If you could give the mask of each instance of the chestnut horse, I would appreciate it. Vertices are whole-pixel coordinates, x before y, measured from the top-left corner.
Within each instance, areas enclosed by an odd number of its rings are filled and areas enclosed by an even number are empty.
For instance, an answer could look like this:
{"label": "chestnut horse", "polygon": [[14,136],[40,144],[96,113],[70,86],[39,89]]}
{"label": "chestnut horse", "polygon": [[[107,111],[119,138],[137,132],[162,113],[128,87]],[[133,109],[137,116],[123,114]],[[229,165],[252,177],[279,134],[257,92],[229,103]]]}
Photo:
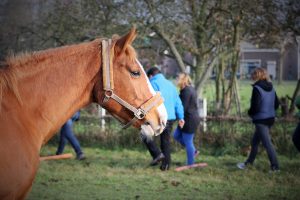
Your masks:
{"label": "chestnut horse", "polygon": [[39,153],[42,145],[46,143],[72,114],[79,109],[93,102],[99,104],[124,123],[141,129],[143,133],[149,136],[160,134],[165,127],[167,116],[161,97],[154,92],[143,69],[136,58],[136,54],[131,44],[136,36],[136,31],[133,27],[130,32],[122,37],[115,37],[109,40],[101,39],[76,45],[72,45],[8,58],[4,65],[0,67],[0,199],[25,199],[30,189],[39,165]]}

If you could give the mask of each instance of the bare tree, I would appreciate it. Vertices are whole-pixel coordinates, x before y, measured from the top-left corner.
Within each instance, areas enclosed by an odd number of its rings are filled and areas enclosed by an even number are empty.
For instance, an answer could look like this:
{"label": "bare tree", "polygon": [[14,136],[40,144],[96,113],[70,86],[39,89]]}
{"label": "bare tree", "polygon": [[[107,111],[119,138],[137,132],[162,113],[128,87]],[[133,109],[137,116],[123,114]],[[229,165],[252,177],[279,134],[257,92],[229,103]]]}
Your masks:
{"label": "bare tree", "polygon": [[[299,1],[295,0],[278,1],[274,0],[256,0],[250,1],[242,0],[222,1],[214,0],[210,1],[206,0],[142,0],[120,1],[98,0],[77,0],[73,1],[63,0],[47,1],[46,10],[42,3],[30,3],[31,10],[27,13],[33,13],[26,23],[16,23],[16,27],[9,24],[8,20],[2,19],[14,18],[16,22],[24,15],[13,15],[12,5],[17,5],[21,13],[25,11],[22,2],[38,2],[31,0],[11,0],[6,4],[6,12],[0,13],[3,17],[6,13],[7,18],[0,18],[2,24],[1,35],[1,51],[6,51],[10,48],[5,41],[9,41],[14,50],[25,49],[34,50],[63,45],[93,39],[100,36],[109,37],[115,33],[123,34],[134,24],[138,25],[139,37],[135,42],[138,49],[143,49],[142,54],[154,61],[164,54],[164,49],[170,52],[167,56],[173,57],[177,62],[181,71],[186,71],[186,65],[191,66],[191,72],[197,91],[201,94],[207,80],[213,70],[216,74],[216,103],[223,114],[229,113],[233,101],[237,95],[235,90],[237,83],[236,74],[239,67],[239,44],[241,40],[251,41],[263,47],[281,47],[283,54],[287,45],[294,41],[295,35],[299,33]],[[188,63],[182,57],[187,51],[193,55],[194,62]],[[4,33],[9,32],[13,33],[9,37]],[[279,77],[281,77],[281,68],[279,68]],[[291,36],[286,38],[287,32]]]}

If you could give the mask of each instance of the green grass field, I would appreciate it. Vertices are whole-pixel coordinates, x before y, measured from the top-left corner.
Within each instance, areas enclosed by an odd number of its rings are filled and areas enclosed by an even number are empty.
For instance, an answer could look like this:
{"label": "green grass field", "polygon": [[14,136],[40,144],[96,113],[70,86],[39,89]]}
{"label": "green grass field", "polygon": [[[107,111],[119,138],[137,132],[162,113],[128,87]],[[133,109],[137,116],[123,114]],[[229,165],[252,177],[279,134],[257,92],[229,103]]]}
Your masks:
{"label": "green grass field", "polygon": [[[172,142],[173,151],[172,157],[173,165],[170,171],[165,172],[159,171],[159,166],[149,168],[150,156],[139,140],[137,131],[132,129],[122,130],[116,123],[110,122],[106,131],[102,132],[99,125],[98,118],[83,118],[76,124],[74,129],[80,140],[87,158],[84,162],[72,159],[64,160],[42,161],[28,199],[33,200],[47,199],[52,200],[84,200],[137,199],[166,200],[199,199],[210,200],[249,199],[253,200],[260,199],[268,200],[287,199],[295,200],[300,198],[300,155],[292,145],[290,137],[294,129],[292,122],[275,125],[272,129],[272,138],[278,153],[285,153],[278,156],[282,172],[274,174],[269,174],[269,162],[264,149],[258,154],[255,165],[246,170],[237,170],[236,163],[245,161],[246,155],[242,156],[240,151],[242,147],[250,145],[250,138],[253,132],[251,122],[237,123],[230,124],[222,122],[208,123],[208,130],[196,136],[195,144],[200,147],[200,155],[196,162],[207,162],[209,167],[192,169],[177,173],[174,168],[185,164],[185,151]],[[239,86],[240,95],[243,113],[248,109],[252,87],[250,81],[242,81]],[[291,96],[296,86],[296,82],[286,82],[281,85],[274,84],[276,90],[279,97],[287,95]],[[54,155],[57,145],[57,136],[42,148],[41,155]],[[204,97],[208,99],[209,107],[214,98],[214,86],[211,81],[205,88]],[[68,144],[64,153],[73,152],[73,150]],[[197,138],[201,135],[201,139]]]}
{"label": "green grass field", "polygon": [[[269,173],[268,161],[265,153],[260,153],[257,158],[255,165],[249,169],[245,170],[240,170],[236,168],[236,163],[246,159],[242,156],[228,156],[216,157],[208,155],[201,155],[197,158],[197,162],[204,162],[208,163],[208,167],[187,170],[182,172],[173,171],[175,167],[184,164],[185,156],[184,150],[180,150],[172,154],[173,166],[170,171],[164,172],[160,171],[158,167],[148,167],[150,157],[148,153],[145,149],[137,150],[106,150],[98,148],[93,148],[83,147],[87,157],[85,161],[78,161],[73,159],[63,160],[42,161],[31,192],[28,199],[32,200],[49,199],[65,200],[84,199],[170,199],[240,199],[299,199],[300,193],[300,154],[291,159],[283,156],[279,156],[279,160],[281,165],[281,172],[274,174]],[[42,150],[42,155],[48,155],[55,153],[55,146],[47,145]],[[72,149],[68,146],[65,152],[72,152]]]}

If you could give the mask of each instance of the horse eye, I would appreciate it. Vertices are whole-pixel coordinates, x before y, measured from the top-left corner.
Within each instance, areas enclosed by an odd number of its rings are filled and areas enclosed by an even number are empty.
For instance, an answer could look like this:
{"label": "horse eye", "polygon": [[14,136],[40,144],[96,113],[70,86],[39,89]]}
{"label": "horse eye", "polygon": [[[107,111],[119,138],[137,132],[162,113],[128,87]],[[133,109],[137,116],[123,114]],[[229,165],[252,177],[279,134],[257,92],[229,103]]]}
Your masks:
{"label": "horse eye", "polygon": [[136,77],[134,78],[140,77],[140,72],[138,71],[131,71],[130,73],[132,77]]}

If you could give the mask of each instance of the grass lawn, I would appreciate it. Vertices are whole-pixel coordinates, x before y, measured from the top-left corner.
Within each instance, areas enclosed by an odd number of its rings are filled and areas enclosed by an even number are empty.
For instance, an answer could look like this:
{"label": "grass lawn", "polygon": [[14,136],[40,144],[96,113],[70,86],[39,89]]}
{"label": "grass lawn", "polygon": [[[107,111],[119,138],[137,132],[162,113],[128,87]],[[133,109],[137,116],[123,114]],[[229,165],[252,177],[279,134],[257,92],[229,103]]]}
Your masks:
{"label": "grass lawn", "polygon": [[[84,147],[83,148],[88,159],[82,161],[78,161],[73,159],[50,161],[42,161],[39,169],[31,192],[27,199],[33,200],[48,199],[66,200],[85,199],[172,199],[223,199],[299,199],[300,193],[300,154],[293,158],[288,158],[283,156],[279,156],[279,160],[281,165],[281,173],[269,174],[269,163],[264,152],[258,155],[255,165],[249,169],[245,170],[240,170],[236,168],[236,163],[246,159],[242,156],[228,156],[216,157],[208,155],[201,155],[197,158],[197,162],[204,162],[208,163],[208,167],[187,170],[182,172],[178,172],[174,171],[174,166],[184,165],[185,153],[183,149],[172,154],[173,166],[170,171],[166,172],[160,171],[158,166],[153,167],[149,167],[150,158],[149,154],[145,149],[137,150],[107,150],[98,148]],[[47,144],[42,150],[41,154],[46,155],[53,154],[57,148]],[[72,149],[68,146],[65,152],[72,152]]]}
{"label": "grass lawn", "polygon": [[[83,148],[87,158],[84,162],[72,159],[64,160],[42,161],[28,199],[35,200],[47,199],[52,200],[69,200],[124,199],[175,200],[202,199],[206,200],[247,199],[262,199],[267,200],[288,199],[295,200],[300,198],[300,154],[285,154],[291,157],[279,155],[279,160],[282,172],[274,174],[269,174],[269,163],[265,150],[258,154],[255,165],[245,170],[239,170],[236,166],[237,162],[245,161],[246,157],[241,155],[215,154],[225,156],[214,156],[205,149],[201,150],[197,162],[207,162],[209,167],[192,169],[177,173],[173,168],[183,165],[186,157],[184,149],[173,148],[177,151],[172,154],[173,165],[170,171],[165,172],[159,171],[159,166],[149,167],[150,156],[146,149],[133,150],[125,149],[110,150],[90,147],[87,142]],[[239,87],[239,91],[243,113],[248,109],[252,88],[249,81],[241,81]],[[99,133],[99,137],[94,138],[96,145],[101,140],[107,141],[111,133],[101,134],[98,126],[91,126],[90,122],[86,120],[87,126],[77,125],[77,132],[83,132],[88,138],[90,133]],[[279,86],[273,83],[279,97],[287,95],[291,96],[296,86],[296,82],[285,82]],[[205,89],[203,94],[208,100],[208,106],[213,108],[213,104],[215,92],[213,82],[209,82]],[[221,126],[211,125],[210,129],[214,134],[214,128],[225,128],[225,137],[232,137],[237,128],[234,124],[226,127],[223,122]],[[131,131],[122,133],[124,137],[118,140],[111,139],[111,144],[107,143],[110,149],[118,145],[112,144],[130,144],[129,138]],[[53,155],[56,150],[56,142],[48,144],[42,148],[41,155]],[[284,126],[284,138],[277,141],[289,141],[283,145],[289,144],[290,140],[286,140],[286,134],[293,133]],[[68,144],[64,153],[74,152]],[[238,129],[248,129],[248,126],[239,125]],[[138,139],[134,139],[130,142],[139,145]],[[235,149],[229,152],[235,154]],[[251,141],[247,138],[247,144]]]}

